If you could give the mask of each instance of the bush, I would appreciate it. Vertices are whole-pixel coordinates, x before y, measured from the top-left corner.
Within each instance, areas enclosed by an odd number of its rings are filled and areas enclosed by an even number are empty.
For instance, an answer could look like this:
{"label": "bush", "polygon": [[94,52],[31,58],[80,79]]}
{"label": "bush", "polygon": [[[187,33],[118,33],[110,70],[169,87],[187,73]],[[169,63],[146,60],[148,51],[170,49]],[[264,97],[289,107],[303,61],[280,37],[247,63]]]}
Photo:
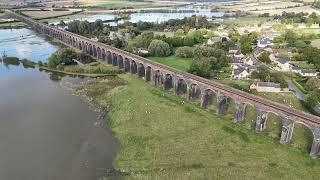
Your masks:
{"label": "bush", "polygon": [[318,89],[316,90],[315,90],[311,92],[307,95],[305,100],[307,105],[312,108],[318,106],[320,103],[320,90]]}
{"label": "bush", "polygon": [[184,46],[185,47],[180,47],[176,50],[175,55],[175,56],[183,58],[192,58],[193,56],[193,49],[192,47]]}
{"label": "bush", "polygon": [[150,55],[155,56],[163,57],[164,56],[169,56],[171,54],[171,50],[169,44],[161,40],[152,40],[152,41],[149,46],[148,49],[148,50],[150,54]]}
{"label": "bush", "polygon": [[265,63],[270,64],[271,62],[270,57],[269,59],[269,54],[267,52],[263,52],[258,58],[260,61]]}
{"label": "bush", "polygon": [[50,56],[48,60],[48,67],[51,68],[55,68],[59,65],[71,65],[76,63],[72,60],[77,58],[77,54],[73,49],[69,48],[62,48]]}

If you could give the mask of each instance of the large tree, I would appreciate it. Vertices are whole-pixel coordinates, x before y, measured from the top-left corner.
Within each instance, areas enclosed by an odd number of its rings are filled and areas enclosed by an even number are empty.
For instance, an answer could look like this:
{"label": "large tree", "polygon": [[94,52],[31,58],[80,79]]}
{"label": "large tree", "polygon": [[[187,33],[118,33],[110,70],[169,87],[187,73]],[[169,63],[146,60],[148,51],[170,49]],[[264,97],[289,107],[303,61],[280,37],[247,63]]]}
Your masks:
{"label": "large tree", "polygon": [[152,41],[149,46],[148,49],[150,55],[155,56],[160,56],[158,57],[165,56],[169,56],[171,54],[171,50],[169,44],[161,40],[152,40]]}

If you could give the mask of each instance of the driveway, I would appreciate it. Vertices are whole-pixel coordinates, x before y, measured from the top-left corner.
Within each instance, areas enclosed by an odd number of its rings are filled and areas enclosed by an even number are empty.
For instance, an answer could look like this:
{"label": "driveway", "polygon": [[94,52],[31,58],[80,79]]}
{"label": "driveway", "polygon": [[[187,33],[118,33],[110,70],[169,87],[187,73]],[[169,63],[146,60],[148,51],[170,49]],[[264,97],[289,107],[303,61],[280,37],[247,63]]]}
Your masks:
{"label": "driveway", "polygon": [[290,80],[286,80],[288,84],[289,88],[289,89],[294,91],[296,96],[297,96],[298,99],[303,100],[305,99],[305,95],[294,83]]}
{"label": "driveway", "polygon": [[[290,80],[286,80],[288,84],[289,88],[289,89],[294,91],[297,98],[303,101],[304,101],[306,95],[300,91],[300,89]],[[319,105],[315,107],[314,106],[313,110],[320,115],[320,105]]]}

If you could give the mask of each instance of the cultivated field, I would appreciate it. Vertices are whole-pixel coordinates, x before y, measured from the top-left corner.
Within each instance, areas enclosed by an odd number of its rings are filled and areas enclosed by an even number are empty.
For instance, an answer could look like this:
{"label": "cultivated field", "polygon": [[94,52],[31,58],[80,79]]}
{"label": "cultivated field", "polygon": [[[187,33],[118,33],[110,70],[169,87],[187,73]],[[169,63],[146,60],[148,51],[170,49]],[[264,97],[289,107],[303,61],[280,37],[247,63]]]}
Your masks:
{"label": "cultivated field", "polygon": [[172,5],[172,1],[171,3],[167,2],[151,1],[140,2],[136,2],[121,0],[78,0],[80,6],[98,7],[113,8],[118,8],[127,7],[138,8],[147,7],[170,6]]}
{"label": "cultivated field", "polygon": [[293,2],[273,1],[266,1],[262,2],[248,2],[236,3],[228,4],[221,7],[232,11],[241,11],[250,12],[256,14],[270,13],[270,15],[280,14],[284,11],[289,12],[306,12],[311,13],[313,12],[320,13],[320,11],[316,10],[309,6],[306,6],[301,3]]}
{"label": "cultivated field", "polygon": [[72,10],[72,9],[68,11],[22,11],[22,13],[33,18],[44,18],[42,19],[46,18],[55,17],[71,15],[75,13],[81,11],[79,10]]}

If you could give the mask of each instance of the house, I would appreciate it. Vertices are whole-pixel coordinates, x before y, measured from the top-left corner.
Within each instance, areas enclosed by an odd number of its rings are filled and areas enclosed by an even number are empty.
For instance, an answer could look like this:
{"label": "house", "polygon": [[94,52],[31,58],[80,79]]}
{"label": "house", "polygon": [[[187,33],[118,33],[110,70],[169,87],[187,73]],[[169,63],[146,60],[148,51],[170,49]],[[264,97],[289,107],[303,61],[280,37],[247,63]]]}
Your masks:
{"label": "house", "polygon": [[232,71],[232,76],[231,74],[232,79],[247,79],[250,74],[247,68],[242,66],[234,66],[233,70]]}
{"label": "house", "polygon": [[255,81],[250,85],[250,89],[254,89],[258,91],[259,92],[284,92],[284,91],[280,86],[280,84],[272,82],[263,82]]}
{"label": "house", "polygon": [[133,53],[144,57],[145,56],[149,55],[149,51],[145,49],[139,48],[135,48],[134,50],[133,48]]}
{"label": "house", "polygon": [[249,56],[248,56],[244,58],[244,64],[248,66],[253,66],[254,63],[251,57]]}
{"label": "house", "polygon": [[233,64],[242,64],[243,62],[242,58],[238,58],[233,56],[231,57],[230,58],[230,63]]}
{"label": "house", "polygon": [[300,68],[296,66],[292,66],[291,69],[292,72],[296,73],[300,73],[301,71],[301,69]]}
{"label": "house", "polygon": [[257,43],[258,48],[266,48],[272,45],[272,44],[271,40],[267,37],[263,37],[263,38],[258,39],[258,45]]}
{"label": "house", "polygon": [[310,28],[315,29],[316,29],[320,28],[320,25],[318,24],[312,24],[310,27]]}
{"label": "house", "polygon": [[229,35],[228,33],[224,32],[220,34],[220,38],[222,43],[230,40]]}
{"label": "house", "polygon": [[300,23],[302,24],[299,24],[297,28],[299,29],[303,29],[307,28],[306,24],[304,23]]}
{"label": "house", "polygon": [[229,47],[229,54],[233,54],[232,55],[239,53],[237,52],[240,52],[240,50],[239,46],[235,46],[233,47]]}
{"label": "house", "polygon": [[208,45],[213,45],[217,42],[219,42],[219,37],[212,37],[208,39],[207,44]]}
{"label": "house", "polygon": [[289,62],[291,62],[287,59],[283,58],[275,58],[274,62],[276,63],[277,67],[281,68],[280,69],[280,70],[285,71],[290,71],[292,66]]}
{"label": "house", "polygon": [[303,77],[315,77],[319,74],[318,73],[315,69],[301,69],[299,72],[299,74]]}

